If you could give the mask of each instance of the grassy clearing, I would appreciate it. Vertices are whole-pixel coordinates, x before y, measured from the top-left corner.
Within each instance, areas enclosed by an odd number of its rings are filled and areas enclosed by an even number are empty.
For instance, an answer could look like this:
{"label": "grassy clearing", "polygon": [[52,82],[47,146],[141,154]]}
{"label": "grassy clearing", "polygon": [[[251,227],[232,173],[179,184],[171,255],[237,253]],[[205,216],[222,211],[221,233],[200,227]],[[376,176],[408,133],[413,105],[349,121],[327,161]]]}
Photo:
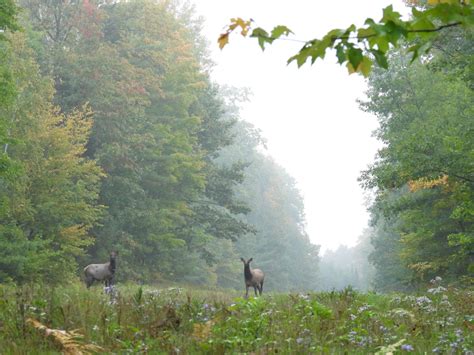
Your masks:
{"label": "grassy clearing", "polygon": [[54,353],[62,348],[43,332],[32,327],[28,320],[33,318],[49,328],[76,332],[75,341],[79,344],[99,345],[106,352],[128,353],[146,352],[155,353],[273,353],[347,353],[428,352],[472,354],[474,347],[474,292],[453,289],[447,290],[437,284],[425,294],[411,295],[384,295],[372,293],[362,294],[349,289],[339,292],[280,294],[267,294],[261,298],[241,299],[242,292],[174,287],[161,288],[120,285],[114,301],[99,286],[87,291],[82,284],[73,284],[66,287],[51,288],[37,285],[20,287],[0,286],[0,354],[17,354]]}

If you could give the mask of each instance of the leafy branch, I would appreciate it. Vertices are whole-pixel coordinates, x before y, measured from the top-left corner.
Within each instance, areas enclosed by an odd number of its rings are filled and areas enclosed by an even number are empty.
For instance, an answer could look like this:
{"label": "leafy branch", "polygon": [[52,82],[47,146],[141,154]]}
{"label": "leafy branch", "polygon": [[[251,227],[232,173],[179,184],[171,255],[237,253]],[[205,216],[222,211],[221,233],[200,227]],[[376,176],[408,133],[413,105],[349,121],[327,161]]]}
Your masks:
{"label": "leafy branch", "polygon": [[2,0],[0,3],[0,41],[6,40],[5,32],[8,30],[12,32],[20,30],[21,28],[18,22],[17,18],[19,10],[14,0]]}
{"label": "leafy branch", "polygon": [[[313,39],[308,41],[292,40],[304,43],[303,47],[293,56],[288,59],[288,64],[295,61],[299,68],[310,60],[312,65],[319,58],[323,60],[328,49],[335,50],[338,64],[345,64],[350,74],[356,72],[365,76],[369,76],[374,60],[381,68],[388,68],[387,54],[391,46],[396,47],[403,41],[413,44],[407,50],[412,53],[412,60],[416,59],[422,51],[427,52],[431,49],[431,41],[444,29],[460,26],[467,28],[474,25],[474,8],[470,1],[460,0],[428,0],[428,7],[420,10],[413,6],[411,19],[406,21],[401,19],[401,14],[393,10],[391,5],[383,9],[383,16],[378,23],[370,18],[366,19],[364,27],[357,28],[354,24],[345,29],[333,29],[320,39]],[[253,20],[246,21],[240,18],[233,18],[226,31],[220,35],[218,40],[219,46],[222,50],[229,42],[229,36],[237,29],[241,29],[240,34],[245,37],[256,38],[263,51],[266,45],[271,44],[276,40],[285,39],[293,33],[288,27],[280,25],[275,27],[269,32],[260,27],[252,28]]]}

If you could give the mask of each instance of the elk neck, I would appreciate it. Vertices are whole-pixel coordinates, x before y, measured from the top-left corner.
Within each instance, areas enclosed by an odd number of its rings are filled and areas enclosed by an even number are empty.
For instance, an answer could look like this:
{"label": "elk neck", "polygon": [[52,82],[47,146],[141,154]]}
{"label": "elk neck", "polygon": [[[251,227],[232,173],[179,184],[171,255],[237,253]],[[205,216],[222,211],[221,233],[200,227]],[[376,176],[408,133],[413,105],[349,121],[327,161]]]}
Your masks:
{"label": "elk neck", "polygon": [[249,264],[245,264],[244,269],[244,275],[246,280],[250,280],[252,278],[251,269],[250,271],[250,266]]}

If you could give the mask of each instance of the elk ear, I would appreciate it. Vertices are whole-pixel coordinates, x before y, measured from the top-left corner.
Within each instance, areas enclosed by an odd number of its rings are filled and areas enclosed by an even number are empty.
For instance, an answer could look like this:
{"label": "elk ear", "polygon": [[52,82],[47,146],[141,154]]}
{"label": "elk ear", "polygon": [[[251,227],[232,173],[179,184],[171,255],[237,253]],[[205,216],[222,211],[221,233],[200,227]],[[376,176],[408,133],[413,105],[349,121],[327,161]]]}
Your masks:
{"label": "elk ear", "polygon": [[241,256],[240,260],[244,263],[245,263],[244,257],[243,259]]}
{"label": "elk ear", "polygon": [[253,262],[253,258],[250,258],[248,261],[249,264],[252,260]]}

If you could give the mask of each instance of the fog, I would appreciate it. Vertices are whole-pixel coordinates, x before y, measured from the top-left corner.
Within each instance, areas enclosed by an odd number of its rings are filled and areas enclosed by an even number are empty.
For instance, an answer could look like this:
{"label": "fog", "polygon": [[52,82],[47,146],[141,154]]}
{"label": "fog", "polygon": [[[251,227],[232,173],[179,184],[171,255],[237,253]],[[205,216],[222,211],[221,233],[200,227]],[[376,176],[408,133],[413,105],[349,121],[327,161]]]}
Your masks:
{"label": "fog", "polygon": [[249,87],[253,93],[250,101],[243,107],[242,117],[260,128],[267,141],[268,152],[295,178],[304,197],[308,232],[312,242],[322,246],[322,250],[334,249],[343,244],[353,247],[367,224],[366,197],[357,180],[361,172],[373,159],[379,144],[370,134],[377,126],[375,118],[359,109],[356,99],[363,99],[366,86],[363,78],[357,75],[348,75],[347,70],[337,64],[334,53],[328,54],[324,62],[318,60],[313,67],[308,65],[298,69],[295,64],[287,66],[285,61],[298,50],[302,43],[287,41],[277,41],[262,53],[255,40],[242,38],[235,33],[230,39],[230,44],[221,51],[217,46],[217,38],[232,17],[252,18],[256,25],[268,30],[279,24],[284,24],[294,31],[294,39],[305,40],[319,36],[334,28],[347,27],[352,23],[361,24],[366,17],[381,18],[381,8],[391,3],[402,13],[406,12],[402,1],[355,1],[322,2],[300,1],[290,3],[282,1],[225,1],[195,0],[196,10],[205,20],[204,33],[211,45],[212,56],[215,66],[211,75],[218,83],[239,87]]}

